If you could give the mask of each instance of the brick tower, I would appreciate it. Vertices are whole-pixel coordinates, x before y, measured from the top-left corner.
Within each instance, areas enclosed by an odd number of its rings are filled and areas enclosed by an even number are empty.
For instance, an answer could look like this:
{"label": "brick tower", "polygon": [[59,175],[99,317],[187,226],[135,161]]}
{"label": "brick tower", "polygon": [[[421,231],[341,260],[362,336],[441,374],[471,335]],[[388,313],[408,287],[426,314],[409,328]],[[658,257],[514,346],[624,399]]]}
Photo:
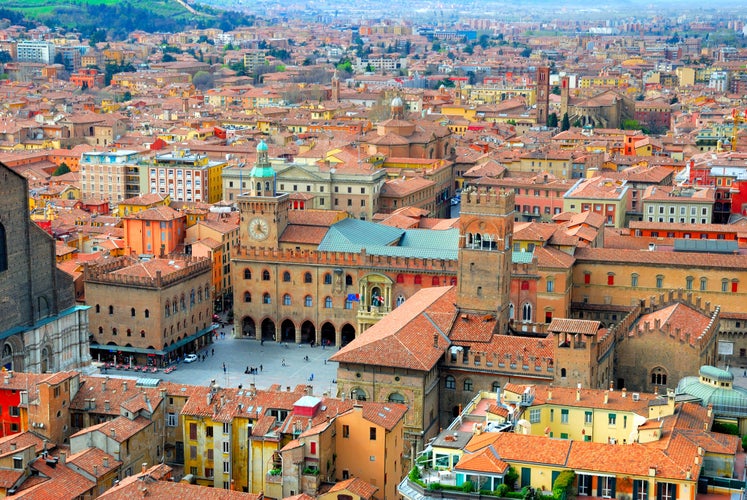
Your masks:
{"label": "brick tower", "polygon": [[539,126],[547,126],[549,108],[550,80],[550,67],[538,67],[536,75],[536,107],[537,115],[536,124]]}
{"label": "brick tower", "polygon": [[511,258],[514,217],[514,191],[468,188],[462,194],[461,210],[459,227],[460,231],[457,306],[463,311],[490,314],[496,314],[496,333],[506,333],[508,325]]}

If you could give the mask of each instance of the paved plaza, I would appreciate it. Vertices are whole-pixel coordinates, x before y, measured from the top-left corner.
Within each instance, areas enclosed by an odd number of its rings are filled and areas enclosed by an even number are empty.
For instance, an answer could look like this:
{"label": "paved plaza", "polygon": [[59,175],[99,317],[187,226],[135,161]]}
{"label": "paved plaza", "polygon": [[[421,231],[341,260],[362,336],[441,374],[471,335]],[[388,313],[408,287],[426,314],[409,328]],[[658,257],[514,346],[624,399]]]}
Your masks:
{"label": "paved plaza", "polygon": [[[244,339],[234,339],[230,337],[230,326],[217,330],[226,334],[223,338],[219,335],[215,341],[197,354],[206,357],[204,361],[199,360],[191,363],[179,363],[176,370],[168,374],[161,371],[154,373],[135,373],[125,370],[107,369],[106,375],[117,377],[148,378],[156,378],[177,383],[207,386],[213,378],[222,387],[236,387],[240,384],[246,388],[252,382],[259,389],[265,389],[274,384],[279,384],[284,389],[289,386],[293,388],[299,384],[307,384],[313,386],[314,395],[321,395],[326,392],[336,397],[336,383],[337,363],[325,361],[337,351],[336,347],[312,347],[308,344],[282,344],[274,342]],[[258,369],[255,375],[244,373],[247,367]],[[226,369],[224,373],[223,366],[224,362]],[[308,355],[308,362],[304,359]]]}

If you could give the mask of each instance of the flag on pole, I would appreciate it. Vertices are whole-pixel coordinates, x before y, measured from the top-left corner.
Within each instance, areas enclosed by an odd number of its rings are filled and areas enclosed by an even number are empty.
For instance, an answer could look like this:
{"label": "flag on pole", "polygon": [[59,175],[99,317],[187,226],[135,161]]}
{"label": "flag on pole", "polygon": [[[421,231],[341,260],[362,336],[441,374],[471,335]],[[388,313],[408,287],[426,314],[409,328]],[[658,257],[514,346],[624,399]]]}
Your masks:
{"label": "flag on pole", "polygon": [[360,297],[359,294],[348,294],[347,299],[349,301],[356,302],[360,301]]}

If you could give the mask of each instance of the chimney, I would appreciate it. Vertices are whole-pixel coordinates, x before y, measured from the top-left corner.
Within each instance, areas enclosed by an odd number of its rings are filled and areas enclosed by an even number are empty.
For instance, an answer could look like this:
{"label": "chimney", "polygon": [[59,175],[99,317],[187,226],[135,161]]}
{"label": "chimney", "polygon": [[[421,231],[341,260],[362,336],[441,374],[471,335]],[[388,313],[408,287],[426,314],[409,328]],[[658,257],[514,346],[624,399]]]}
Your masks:
{"label": "chimney", "polygon": [[709,404],[707,408],[707,415],[709,418],[712,417],[712,408],[713,408],[712,404]]}
{"label": "chimney", "polygon": [[609,392],[607,389],[604,393],[604,404],[607,405],[609,400]]}
{"label": "chimney", "polygon": [[622,397],[625,398],[626,398],[626,393],[627,395],[626,389],[624,386],[622,389]]}
{"label": "chimney", "polygon": [[146,472],[147,468],[147,463],[145,462],[144,461],[141,465],[141,472],[144,474]]}
{"label": "chimney", "polygon": [[577,386],[576,397],[576,401],[580,401],[581,399],[581,385],[580,382]]}
{"label": "chimney", "polygon": [[112,438],[116,438],[116,433],[115,428],[110,428],[110,434]]}
{"label": "chimney", "polygon": [[110,411],[110,401],[105,399],[104,404],[105,411]]}
{"label": "chimney", "polygon": [[312,420],[313,419],[309,418],[307,424],[307,430],[311,429],[312,427]]}
{"label": "chimney", "polygon": [[95,465],[93,467],[93,473],[94,477],[97,477],[98,475],[98,467],[99,466]]}
{"label": "chimney", "polygon": [[103,467],[105,468],[109,468],[109,462],[108,457],[103,457]]}
{"label": "chimney", "polygon": [[106,390],[106,388],[108,377],[102,381],[102,392],[105,392]]}
{"label": "chimney", "polygon": [[610,381],[609,386],[609,391],[614,391],[614,383],[611,379]]}
{"label": "chimney", "polygon": [[17,447],[17,444],[15,442],[11,442],[10,445],[10,447],[11,451],[15,451]]}
{"label": "chimney", "polygon": [[434,333],[433,336],[433,340],[434,348],[438,348],[438,333]]}
{"label": "chimney", "polygon": [[127,381],[123,381],[123,392],[126,392],[128,389],[128,383]]}
{"label": "chimney", "polygon": [[549,386],[548,389],[548,394],[547,399],[548,401],[552,400],[552,386]]}
{"label": "chimney", "polygon": [[59,461],[61,464],[65,464],[66,462],[66,452],[62,451],[60,451],[59,454]]}
{"label": "chimney", "polygon": [[654,477],[656,476],[656,466],[654,465],[650,466],[649,467],[648,472],[649,476]]}

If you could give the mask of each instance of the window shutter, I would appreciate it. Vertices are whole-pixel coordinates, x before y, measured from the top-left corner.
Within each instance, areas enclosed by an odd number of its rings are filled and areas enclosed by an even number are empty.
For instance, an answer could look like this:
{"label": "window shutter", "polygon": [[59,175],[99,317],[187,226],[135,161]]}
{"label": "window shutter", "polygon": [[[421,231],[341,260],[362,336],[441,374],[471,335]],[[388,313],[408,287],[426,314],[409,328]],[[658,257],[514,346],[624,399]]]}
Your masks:
{"label": "window shutter", "polygon": [[611,498],[615,498],[616,488],[616,479],[614,476],[612,479],[611,477],[611,482],[610,486],[611,492]]}
{"label": "window shutter", "polygon": [[597,495],[598,497],[602,497],[602,477],[598,476],[597,477]]}

